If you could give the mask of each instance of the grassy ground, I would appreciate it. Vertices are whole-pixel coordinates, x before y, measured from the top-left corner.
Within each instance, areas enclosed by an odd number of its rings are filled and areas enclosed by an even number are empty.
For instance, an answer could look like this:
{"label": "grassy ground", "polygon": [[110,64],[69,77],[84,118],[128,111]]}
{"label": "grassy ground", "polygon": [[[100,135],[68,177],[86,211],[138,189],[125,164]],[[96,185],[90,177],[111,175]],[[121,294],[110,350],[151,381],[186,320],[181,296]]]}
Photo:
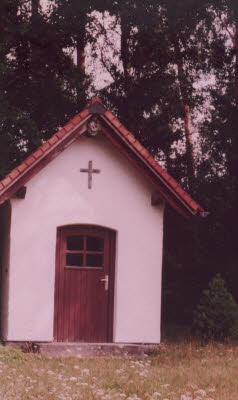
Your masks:
{"label": "grassy ground", "polygon": [[159,355],[152,355],[143,360],[123,359],[93,359],[89,360],[48,358],[33,354],[25,354],[9,348],[0,347],[0,400],[31,400],[35,399],[54,400],[75,400],[79,399],[86,400],[166,400],[238,400],[238,347],[226,345],[210,345],[202,348],[194,344],[184,344],[172,345],[168,344],[163,346]]}

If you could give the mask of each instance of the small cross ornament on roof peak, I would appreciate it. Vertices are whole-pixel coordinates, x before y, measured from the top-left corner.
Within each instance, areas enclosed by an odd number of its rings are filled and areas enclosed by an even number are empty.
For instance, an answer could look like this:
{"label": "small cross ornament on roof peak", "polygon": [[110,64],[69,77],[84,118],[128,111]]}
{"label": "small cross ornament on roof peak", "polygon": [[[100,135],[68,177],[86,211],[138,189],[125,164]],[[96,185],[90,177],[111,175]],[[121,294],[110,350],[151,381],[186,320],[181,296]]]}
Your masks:
{"label": "small cross ornament on roof peak", "polygon": [[88,169],[83,168],[79,170],[81,171],[79,172],[88,173],[88,189],[91,189],[92,187],[92,174],[94,173],[98,173],[102,172],[98,169],[93,169],[92,165],[92,161],[90,160],[88,163]]}

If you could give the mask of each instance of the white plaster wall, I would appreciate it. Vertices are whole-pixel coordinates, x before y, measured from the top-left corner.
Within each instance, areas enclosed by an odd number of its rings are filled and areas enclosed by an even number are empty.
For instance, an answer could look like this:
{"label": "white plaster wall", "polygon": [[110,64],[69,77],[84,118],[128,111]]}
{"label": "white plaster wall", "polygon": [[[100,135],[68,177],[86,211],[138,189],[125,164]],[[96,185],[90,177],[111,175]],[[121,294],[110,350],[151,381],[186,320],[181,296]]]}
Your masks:
{"label": "white plaster wall", "polygon": [[[160,341],[161,278],[163,222],[163,207],[151,207],[151,187],[145,179],[112,145],[107,139],[102,136],[94,138],[81,137],[28,182],[25,200],[12,199],[12,213],[10,267],[8,340],[53,341],[53,333],[56,230],[58,226],[73,224],[94,224],[108,227],[117,231],[117,245],[114,320],[114,342],[145,342],[152,343]],[[93,187],[90,191],[87,186],[87,173],[80,173],[80,168],[87,168],[89,159],[93,161],[93,167],[101,169],[101,174],[93,174]]]}

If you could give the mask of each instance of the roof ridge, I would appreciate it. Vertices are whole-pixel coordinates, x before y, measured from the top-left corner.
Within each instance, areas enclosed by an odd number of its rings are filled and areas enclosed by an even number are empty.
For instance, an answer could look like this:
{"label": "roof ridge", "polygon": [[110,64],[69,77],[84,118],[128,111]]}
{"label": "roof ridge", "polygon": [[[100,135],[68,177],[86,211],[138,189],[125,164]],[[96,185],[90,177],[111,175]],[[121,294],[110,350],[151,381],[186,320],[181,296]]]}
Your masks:
{"label": "roof ridge", "polygon": [[94,114],[95,109],[94,104],[98,103],[102,106],[100,112],[96,111],[125,143],[132,149],[135,154],[140,157],[146,166],[151,169],[154,174],[171,193],[193,214],[204,211],[202,207],[197,203],[192,198],[180,185],[155,159],[150,153],[136,138],[119,120],[112,112],[105,107],[100,97],[94,96],[83,110],[77,114],[47,140],[44,142],[19,165],[12,170],[7,176],[0,181],[0,205],[3,193],[16,182],[47,155],[66,139],[74,132],[76,128],[85,122],[89,117],[89,116]]}

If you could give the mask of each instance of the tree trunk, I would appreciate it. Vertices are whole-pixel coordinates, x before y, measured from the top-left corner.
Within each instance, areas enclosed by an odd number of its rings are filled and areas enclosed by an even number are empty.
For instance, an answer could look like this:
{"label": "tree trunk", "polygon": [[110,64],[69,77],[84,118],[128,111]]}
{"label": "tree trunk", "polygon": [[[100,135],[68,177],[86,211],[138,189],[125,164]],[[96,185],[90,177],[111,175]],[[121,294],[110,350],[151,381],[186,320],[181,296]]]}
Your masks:
{"label": "tree trunk", "polygon": [[123,109],[120,113],[125,117],[125,122],[127,127],[136,135],[136,125],[135,121],[136,117],[136,112],[133,106],[133,94],[132,96],[133,90],[132,86],[133,84],[133,77],[131,74],[130,49],[129,43],[131,32],[131,25],[127,17],[122,10],[120,13],[121,27],[121,58],[123,69],[124,77],[123,88],[124,86],[125,100],[123,105]]}
{"label": "tree trunk", "polygon": [[6,60],[4,60],[7,55],[11,50],[13,45],[14,45],[14,38],[15,40],[13,26],[16,28],[17,20],[17,13],[18,15],[20,5],[19,2],[10,2],[5,1],[5,2],[0,3],[0,32],[1,36],[0,57],[0,62]]}
{"label": "tree trunk", "polygon": [[237,177],[238,171],[238,7],[237,5],[234,11],[235,11],[235,31],[234,42],[235,64],[235,84],[234,93],[235,101],[234,122],[234,130],[233,134],[234,136],[234,145],[232,151],[235,156],[235,164],[233,167],[233,177],[236,177],[237,191],[237,197],[238,195],[238,175]]}
{"label": "tree trunk", "polygon": [[237,110],[238,108],[238,8],[236,8],[235,13],[235,31],[234,42],[235,60],[235,98]]}
{"label": "tree trunk", "polygon": [[237,191],[237,201],[238,199],[238,178],[237,174],[238,168],[238,10],[235,6],[234,11],[234,18],[235,30],[233,38],[232,37],[234,56],[234,79],[233,98],[234,100],[232,109],[230,115],[228,116],[230,123],[231,128],[230,129],[231,139],[231,143],[230,150],[227,156],[228,160],[228,171],[232,179],[234,186],[235,191]]}
{"label": "tree trunk", "polygon": [[128,23],[128,21],[123,14],[122,12],[121,15],[121,59],[123,67],[124,77],[124,82],[125,94],[127,97],[130,90],[130,64],[129,60],[130,58],[129,51],[129,47],[130,29],[131,31],[130,26]]}
{"label": "tree trunk", "polygon": [[85,90],[83,90],[83,89],[86,84],[85,56],[86,36],[87,11],[83,9],[82,8],[81,14],[79,20],[79,27],[76,40],[76,48],[77,62],[77,66],[79,81],[76,86],[77,96],[77,101],[78,111],[82,110],[85,106],[86,102],[86,97]]}
{"label": "tree trunk", "polygon": [[186,144],[186,148],[188,164],[189,174],[192,180],[195,176],[195,167],[194,146],[193,141],[192,134],[193,136],[191,117],[191,110],[189,105],[187,104],[183,104],[184,110],[184,116],[185,130]]}
{"label": "tree trunk", "polygon": [[40,5],[39,0],[31,0],[31,13],[32,11],[31,20],[31,36],[30,40],[31,56],[31,72],[32,78],[33,80],[37,79],[38,62],[40,61],[38,59],[39,55],[39,51],[37,43],[37,39],[38,33],[37,34],[38,28],[39,9]]}
{"label": "tree trunk", "polygon": [[32,19],[33,19],[38,16],[39,8],[39,0],[31,0],[31,5],[32,15]]}
{"label": "tree trunk", "polygon": [[[235,198],[235,202],[237,205],[238,197],[238,6],[235,6],[234,14],[235,16],[235,28],[234,43],[235,65],[235,72],[234,70],[235,77],[234,81],[235,83],[234,92],[235,108],[233,112],[233,118],[232,125],[233,123],[232,136],[233,136],[231,152],[232,152],[232,169],[231,173],[232,177],[235,187],[234,187],[236,195]],[[236,210],[237,220],[238,222],[238,211],[236,206]]]}
{"label": "tree trunk", "polygon": [[188,176],[188,183],[191,194],[194,190],[195,167],[194,147],[192,134],[193,134],[192,128],[191,115],[191,108],[189,104],[190,102],[187,93],[187,81],[186,76],[184,71],[184,67],[181,53],[179,45],[177,38],[175,38],[174,43],[176,59],[178,74],[178,79],[181,98],[182,108],[183,106],[184,122],[185,137],[186,147],[186,153]]}

